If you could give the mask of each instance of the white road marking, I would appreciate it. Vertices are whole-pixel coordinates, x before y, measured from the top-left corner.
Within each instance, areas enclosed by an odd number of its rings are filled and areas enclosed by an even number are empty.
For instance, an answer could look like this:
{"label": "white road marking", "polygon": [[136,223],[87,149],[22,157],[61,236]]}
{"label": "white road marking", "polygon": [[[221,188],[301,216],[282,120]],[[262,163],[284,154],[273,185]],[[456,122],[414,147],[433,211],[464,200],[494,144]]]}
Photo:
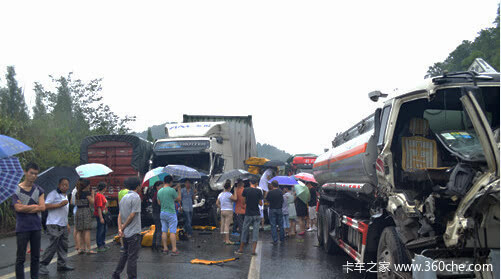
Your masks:
{"label": "white road marking", "polygon": [[[15,272],[13,272],[2,276],[0,276],[0,279],[8,279],[15,278]],[[69,258],[78,254],[78,252],[76,251],[72,251],[74,252],[68,253],[67,258]],[[55,255],[49,264],[52,264],[57,262],[57,255]],[[112,239],[106,240],[105,243],[108,244],[114,241],[113,237]],[[30,267],[25,267],[24,270],[25,273],[30,271]],[[91,249],[96,249],[97,247],[97,245],[95,244],[91,246]],[[41,259],[42,255],[40,255],[40,257]]]}
{"label": "white road marking", "polygon": [[261,254],[261,248],[262,242],[260,241],[258,241],[256,249],[257,256],[253,256],[251,260],[248,276],[248,279],[258,279],[260,278],[260,274]]}

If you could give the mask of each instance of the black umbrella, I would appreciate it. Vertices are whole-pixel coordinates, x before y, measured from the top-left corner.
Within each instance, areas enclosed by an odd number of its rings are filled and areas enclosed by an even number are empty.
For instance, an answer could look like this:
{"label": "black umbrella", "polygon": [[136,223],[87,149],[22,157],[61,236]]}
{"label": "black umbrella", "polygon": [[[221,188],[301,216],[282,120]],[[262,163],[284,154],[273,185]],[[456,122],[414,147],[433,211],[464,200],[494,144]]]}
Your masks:
{"label": "black umbrella", "polygon": [[270,161],[269,161],[263,164],[263,167],[269,167],[273,168],[281,166],[284,166],[285,164],[285,162],[277,160],[272,160]]}
{"label": "black umbrella", "polygon": [[218,178],[217,182],[223,182],[227,180],[227,179],[231,180],[235,180],[239,178],[243,180],[254,178],[254,179],[258,179],[259,177],[258,175],[252,174],[244,170],[240,169],[233,169],[235,170],[231,170],[224,173]]}
{"label": "black umbrella", "polygon": [[74,187],[79,178],[79,176],[74,167],[52,167],[39,174],[37,180],[36,178],[35,183],[41,187],[46,191],[46,195],[51,191],[56,189],[58,185],[60,179],[64,177],[69,179],[69,193]]}

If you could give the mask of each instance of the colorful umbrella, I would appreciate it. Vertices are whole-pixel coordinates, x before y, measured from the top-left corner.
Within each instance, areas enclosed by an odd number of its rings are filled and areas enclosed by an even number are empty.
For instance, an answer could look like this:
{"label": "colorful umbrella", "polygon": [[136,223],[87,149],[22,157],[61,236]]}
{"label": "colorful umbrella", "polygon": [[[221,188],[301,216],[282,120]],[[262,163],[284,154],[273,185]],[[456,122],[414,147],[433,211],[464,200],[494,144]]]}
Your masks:
{"label": "colorful umbrella", "polygon": [[310,198],[310,192],[307,186],[303,183],[299,181],[298,181],[296,185],[294,185],[295,192],[297,197],[303,201],[306,205],[309,202]]}
{"label": "colorful umbrella", "polygon": [[318,183],[315,179],[313,175],[309,173],[300,173],[293,176],[296,177],[296,178],[307,182],[312,182],[317,184]]}
{"label": "colorful umbrella", "polygon": [[69,187],[70,185],[69,191],[71,192],[79,178],[79,176],[75,169],[71,167],[50,167],[50,168],[39,174],[36,180],[34,182],[45,190],[46,195],[51,191],[56,189],[61,178],[67,178],[69,181]]}
{"label": "colorful umbrella", "polygon": [[12,196],[15,192],[21,179],[24,174],[24,172],[20,164],[18,159],[15,157],[10,157],[6,158],[0,159],[0,204]]}
{"label": "colorful umbrella", "polygon": [[112,170],[105,165],[97,163],[88,163],[90,164],[86,164],[76,167],[76,171],[80,177],[81,178],[88,178],[96,176],[106,175],[112,172],[114,170]]}
{"label": "colorful umbrella", "polygon": [[168,174],[179,177],[179,179],[199,179],[201,178],[201,174],[196,170],[192,168],[182,165],[168,165],[161,171]]}
{"label": "colorful umbrella", "polygon": [[0,158],[6,158],[16,154],[31,150],[31,148],[25,144],[13,138],[4,135],[0,135]]}
{"label": "colorful umbrella", "polygon": [[144,177],[142,186],[152,186],[154,185],[156,181],[163,181],[163,178],[168,174],[164,172],[161,171],[165,168],[163,167],[157,167],[147,172]]}
{"label": "colorful umbrella", "polygon": [[295,185],[298,183],[293,177],[285,176],[276,176],[274,177],[268,181],[268,183],[272,183],[273,181],[277,181],[279,185]]}

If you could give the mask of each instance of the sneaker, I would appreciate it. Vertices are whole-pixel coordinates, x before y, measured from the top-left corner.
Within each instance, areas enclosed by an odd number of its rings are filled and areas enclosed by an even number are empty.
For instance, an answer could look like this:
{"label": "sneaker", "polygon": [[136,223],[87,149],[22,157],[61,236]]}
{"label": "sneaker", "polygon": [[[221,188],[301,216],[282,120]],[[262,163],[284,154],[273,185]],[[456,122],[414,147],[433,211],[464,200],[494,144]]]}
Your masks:
{"label": "sneaker", "polygon": [[240,250],[236,250],[234,253],[237,255],[241,255],[244,253],[239,251]]}
{"label": "sneaker", "polygon": [[104,252],[108,250],[104,247],[100,247],[99,249],[98,247],[96,251],[99,252]]}
{"label": "sneaker", "polygon": [[40,264],[39,273],[41,275],[49,275],[49,271],[48,270],[47,265]]}
{"label": "sneaker", "polygon": [[125,252],[125,249],[122,245],[120,248],[120,252]]}
{"label": "sneaker", "polygon": [[311,228],[309,228],[305,231],[310,232],[314,230],[315,229]]}

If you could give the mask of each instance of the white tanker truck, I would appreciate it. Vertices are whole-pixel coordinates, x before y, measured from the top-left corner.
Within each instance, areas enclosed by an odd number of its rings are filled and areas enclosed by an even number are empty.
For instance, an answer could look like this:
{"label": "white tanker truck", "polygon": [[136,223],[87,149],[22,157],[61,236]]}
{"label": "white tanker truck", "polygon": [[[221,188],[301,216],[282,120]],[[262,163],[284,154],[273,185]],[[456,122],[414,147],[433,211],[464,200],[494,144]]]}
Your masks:
{"label": "white tanker truck", "polygon": [[[371,115],[335,138],[332,149],[318,157],[313,166],[313,173],[321,188],[318,212],[318,241],[326,251],[332,253],[344,251],[358,264],[364,264],[367,270],[372,263],[379,265],[371,271],[376,271],[378,278],[425,278],[456,277],[499,278],[500,207],[499,190],[499,106],[500,102],[499,73],[489,73],[461,72],[428,79],[420,86],[386,102]],[[368,95],[374,102],[386,95],[376,91]],[[420,277],[426,271],[427,277]]]}

